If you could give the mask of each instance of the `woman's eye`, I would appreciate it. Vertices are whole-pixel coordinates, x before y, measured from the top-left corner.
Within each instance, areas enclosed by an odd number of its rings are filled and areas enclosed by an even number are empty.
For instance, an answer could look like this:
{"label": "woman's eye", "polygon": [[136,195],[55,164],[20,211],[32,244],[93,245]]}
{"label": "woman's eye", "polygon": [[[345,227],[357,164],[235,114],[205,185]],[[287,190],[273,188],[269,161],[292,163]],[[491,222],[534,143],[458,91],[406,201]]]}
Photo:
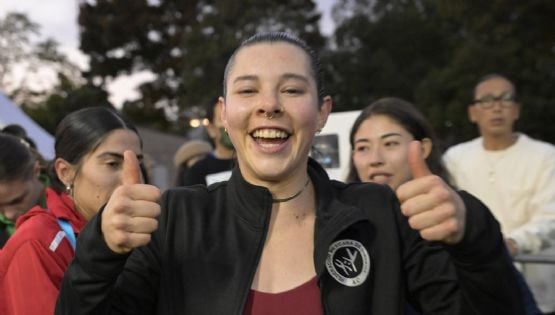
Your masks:
{"label": "woman's eye", "polygon": [[114,168],[119,168],[121,164],[119,161],[110,161],[106,163],[109,167]]}
{"label": "woman's eye", "polygon": [[255,89],[249,88],[238,89],[238,94],[243,95],[249,95],[255,93]]}
{"label": "woman's eye", "polygon": [[388,141],[383,144],[387,147],[395,147],[399,145],[399,142],[397,141]]}
{"label": "woman's eye", "polygon": [[366,146],[358,146],[360,147],[355,147],[355,152],[359,152],[361,153],[366,152],[370,149]]}
{"label": "woman's eye", "polygon": [[286,88],[288,89],[284,89],[283,91],[285,94],[294,95],[298,95],[303,93],[303,90],[296,88]]}

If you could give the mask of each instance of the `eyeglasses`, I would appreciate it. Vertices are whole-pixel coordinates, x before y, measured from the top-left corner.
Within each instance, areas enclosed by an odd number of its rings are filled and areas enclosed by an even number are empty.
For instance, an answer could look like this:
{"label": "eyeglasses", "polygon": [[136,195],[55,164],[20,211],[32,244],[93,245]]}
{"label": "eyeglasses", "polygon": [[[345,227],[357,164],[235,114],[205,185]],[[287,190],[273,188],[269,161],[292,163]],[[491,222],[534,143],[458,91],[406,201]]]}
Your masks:
{"label": "eyeglasses", "polygon": [[512,92],[505,92],[498,96],[490,95],[491,94],[486,95],[479,99],[473,100],[474,104],[484,109],[488,109],[492,108],[496,103],[500,104],[502,108],[507,108],[512,106],[515,102],[515,98]]}

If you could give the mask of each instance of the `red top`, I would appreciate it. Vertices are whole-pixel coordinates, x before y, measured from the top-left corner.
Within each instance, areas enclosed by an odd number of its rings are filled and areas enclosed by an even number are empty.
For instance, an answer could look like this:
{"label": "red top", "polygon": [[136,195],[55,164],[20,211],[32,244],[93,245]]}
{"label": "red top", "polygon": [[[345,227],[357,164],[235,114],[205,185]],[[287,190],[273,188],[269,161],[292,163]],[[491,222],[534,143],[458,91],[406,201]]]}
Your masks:
{"label": "red top", "polygon": [[0,315],[53,314],[56,300],[64,273],[74,255],[74,251],[58,223],[57,218],[62,218],[68,220],[72,226],[75,234],[79,233],[86,222],[83,216],[73,209],[73,202],[65,193],[58,194],[49,187],[46,192],[46,199],[49,210],[36,206],[20,217],[17,221],[17,229],[0,252]]}
{"label": "red top", "polygon": [[297,314],[308,315],[322,315],[323,313],[321,302],[320,290],[317,283],[316,277],[297,287],[290,290],[278,293],[266,293],[253,290],[250,290],[245,307],[244,315],[258,315],[262,314],[267,315]]}

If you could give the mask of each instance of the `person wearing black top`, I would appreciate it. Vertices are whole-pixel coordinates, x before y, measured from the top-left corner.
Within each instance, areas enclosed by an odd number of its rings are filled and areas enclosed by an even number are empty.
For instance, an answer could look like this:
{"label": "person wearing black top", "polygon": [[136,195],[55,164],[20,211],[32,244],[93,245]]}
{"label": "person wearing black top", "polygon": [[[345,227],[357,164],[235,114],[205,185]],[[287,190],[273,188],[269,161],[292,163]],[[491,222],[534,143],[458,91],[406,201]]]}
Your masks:
{"label": "person wearing black top", "polygon": [[180,185],[189,185],[200,184],[209,185],[216,182],[227,180],[231,174],[231,170],[235,164],[233,144],[231,142],[227,133],[222,125],[220,116],[221,106],[218,102],[214,102],[207,107],[207,116],[209,123],[206,127],[214,146],[214,150],[196,162],[187,172],[183,177]]}

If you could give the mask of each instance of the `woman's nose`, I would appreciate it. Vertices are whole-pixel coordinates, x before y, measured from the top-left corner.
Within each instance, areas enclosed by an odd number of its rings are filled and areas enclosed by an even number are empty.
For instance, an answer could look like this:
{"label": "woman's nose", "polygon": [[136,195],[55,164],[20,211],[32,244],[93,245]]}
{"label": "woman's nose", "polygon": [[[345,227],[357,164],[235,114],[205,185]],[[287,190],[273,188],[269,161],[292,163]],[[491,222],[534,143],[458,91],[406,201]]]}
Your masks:
{"label": "woman's nose", "polygon": [[269,119],[275,118],[281,115],[285,111],[280,101],[278,96],[274,93],[267,93],[262,97],[257,113]]}
{"label": "woman's nose", "polygon": [[376,149],[372,149],[370,152],[369,158],[370,166],[375,167],[380,166],[384,164],[384,161],[382,153],[380,149],[378,148],[374,148]]}

